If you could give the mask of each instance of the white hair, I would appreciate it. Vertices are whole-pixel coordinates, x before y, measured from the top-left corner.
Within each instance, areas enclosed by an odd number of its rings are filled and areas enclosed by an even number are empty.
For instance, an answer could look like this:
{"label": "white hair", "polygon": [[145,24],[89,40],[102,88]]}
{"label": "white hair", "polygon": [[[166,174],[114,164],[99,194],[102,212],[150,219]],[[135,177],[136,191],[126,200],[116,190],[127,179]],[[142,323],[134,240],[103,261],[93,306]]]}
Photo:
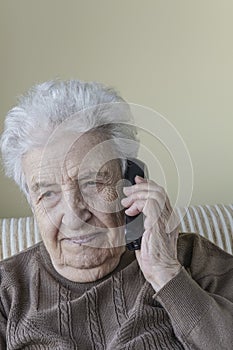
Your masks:
{"label": "white hair", "polygon": [[[93,82],[84,82],[77,80],[62,81],[58,80],[54,80],[37,85],[31,88],[26,94],[19,98],[19,104],[11,109],[6,116],[4,132],[1,137],[1,148],[6,175],[13,178],[23,192],[27,195],[27,188],[24,174],[22,168],[22,156],[32,149],[36,147],[45,145],[45,141],[54,130],[61,124],[65,122],[72,116],[72,120],[75,121],[75,131],[80,132],[85,132],[92,129],[97,129],[101,130],[107,134],[109,138],[113,140],[122,165],[122,172],[124,172],[127,158],[136,158],[138,150],[138,141],[136,128],[133,124],[133,120],[129,106],[118,94],[115,90],[99,83]],[[43,142],[41,136],[44,136]]]}

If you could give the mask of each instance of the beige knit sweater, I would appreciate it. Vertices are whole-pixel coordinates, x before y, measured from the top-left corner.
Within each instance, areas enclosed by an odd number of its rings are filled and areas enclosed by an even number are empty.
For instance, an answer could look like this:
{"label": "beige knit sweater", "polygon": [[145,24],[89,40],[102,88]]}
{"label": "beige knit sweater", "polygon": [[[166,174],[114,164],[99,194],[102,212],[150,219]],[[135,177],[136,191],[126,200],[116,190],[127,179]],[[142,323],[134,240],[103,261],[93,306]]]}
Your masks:
{"label": "beige knit sweater", "polygon": [[37,245],[0,263],[0,349],[48,349],[115,350],[119,349],[138,350],[161,349],[192,349],[229,350],[233,348],[233,257],[199,236],[194,234],[184,234],[179,237],[178,245],[179,259],[184,267],[179,274],[168,283],[156,294],[144,278],[135,259],[134,253],[125,252],[118,267],[109,275],[93,283],[75,283],[64,278],[55,271],[43,243]]}

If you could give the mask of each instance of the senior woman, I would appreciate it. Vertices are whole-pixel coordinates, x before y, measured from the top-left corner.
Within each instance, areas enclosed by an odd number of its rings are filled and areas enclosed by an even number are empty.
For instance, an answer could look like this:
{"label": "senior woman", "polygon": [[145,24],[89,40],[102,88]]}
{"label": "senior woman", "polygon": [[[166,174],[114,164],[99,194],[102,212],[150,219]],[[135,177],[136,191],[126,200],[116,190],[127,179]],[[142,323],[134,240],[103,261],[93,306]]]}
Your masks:
{"label": "senior woman", "polygon": [[[0,263],[0,349],[112,349],[232,349],[233,339],[232,325],[233,319],[233,257],[224,252],[205,239],[195,234],[178,234],[178,227],[168,231],[168,222],[172,216],[172,210],[165,191],[152,181],[136,176],[134,186],[124,187],[124,177],[128,158],[137,157],[138,141],[128,106],[114,90],[97,83],[87,83],[73,80],[64,82],[52,81],[33,87],[8,114],[1,140],[2,153],[7,175],[12,177],[24,192],[35,216],[42,238],[42,242]],[[129,217],[143,212],[145,219],[141,249],[135,252],[126,250],[124,232],[124,211]]]}

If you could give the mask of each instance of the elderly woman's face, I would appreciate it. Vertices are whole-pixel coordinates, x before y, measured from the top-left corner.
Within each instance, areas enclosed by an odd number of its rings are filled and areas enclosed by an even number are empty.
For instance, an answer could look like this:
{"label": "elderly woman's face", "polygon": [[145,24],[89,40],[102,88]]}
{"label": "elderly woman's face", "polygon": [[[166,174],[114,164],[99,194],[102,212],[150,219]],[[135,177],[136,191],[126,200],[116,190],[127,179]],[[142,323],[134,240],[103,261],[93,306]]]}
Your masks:
{"label": "elderly woman's face", "polygon": [[121,178],[121,171],[119,162],[114,155],[111,145],[105,145],[105,138],[96,132],[88,133],[79,136],[66,132],[44,148],[37,148],[26,154],[23,160],[23,167],[30,196],[31,204],[45,245],[49,253],[55,269],[63,276],[73,281],[86,282],[96,280],[111,272],[117,265],[124,250],[123,219],[117,187]]}

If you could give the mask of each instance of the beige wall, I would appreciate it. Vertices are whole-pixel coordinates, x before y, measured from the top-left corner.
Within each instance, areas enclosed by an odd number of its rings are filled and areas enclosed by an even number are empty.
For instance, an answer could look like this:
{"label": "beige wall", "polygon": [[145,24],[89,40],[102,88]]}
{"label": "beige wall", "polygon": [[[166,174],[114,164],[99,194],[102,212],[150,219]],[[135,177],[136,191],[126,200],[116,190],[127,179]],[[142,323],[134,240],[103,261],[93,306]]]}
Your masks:
{"label": "beige wall", "polygon": [[[232,187],[233,164],[231,155],[233,147],[232,133],[233,121],[232,115],[233,87],[233,0],[147,0],[143,1],[137,0],[84,0],[48,0],[0,0],[0,40],[1,60],[0,99],[1,131],[5,114],[16,103],[16,96],[27,90],[32,84],[58,77],[101,81],[117,88],[126,100],[155,109],[173,124],[185,140],[191,156],[194,172],[194,183],[192,203],[232,203],[233,192]],[[23,198],[11,181],[5,179],[1,171],[0,178],[1,197],[0,202],[0,217],[26,215],[30,213]],[[165,173],[169,192],[174,203],[176,199],[177,187],[177,176],[174,164],[158,145],[158,154]],[[152,137],[142,133],[144,143],[157,149]],[[156,170],[150,164],[152,177],[156,179]]]}

